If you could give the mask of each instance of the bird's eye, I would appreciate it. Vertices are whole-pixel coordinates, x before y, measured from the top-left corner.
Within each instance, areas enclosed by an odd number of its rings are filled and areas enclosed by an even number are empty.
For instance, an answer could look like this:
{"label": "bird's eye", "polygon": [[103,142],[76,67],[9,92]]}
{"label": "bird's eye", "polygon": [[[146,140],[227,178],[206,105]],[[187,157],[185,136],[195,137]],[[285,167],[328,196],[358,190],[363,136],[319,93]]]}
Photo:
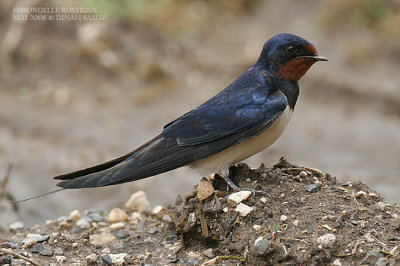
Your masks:
{"label": "bird's eye", "polygon": [[293,44],[288,44],[285,48],[287,53],[292,55],[296,53],[297,51],[297,47]]}

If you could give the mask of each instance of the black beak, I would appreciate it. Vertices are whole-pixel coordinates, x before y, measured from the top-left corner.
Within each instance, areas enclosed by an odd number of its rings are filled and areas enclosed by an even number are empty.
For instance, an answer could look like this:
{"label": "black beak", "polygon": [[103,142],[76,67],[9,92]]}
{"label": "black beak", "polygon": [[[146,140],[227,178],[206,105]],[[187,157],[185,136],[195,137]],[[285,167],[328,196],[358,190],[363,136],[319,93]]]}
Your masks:
{"label": "black beak", "polygon": [[296,58],[307,58],[311,59],[315,61],[328,61],[328,59],[322,56],[316,55],[312,55],[314,56],[300,56]]}
{"label": "black beak", "polygon": [[312,59],[316,61],[328,61],[328,59],[322,56],[316,55],[311,57],[313,58]]}

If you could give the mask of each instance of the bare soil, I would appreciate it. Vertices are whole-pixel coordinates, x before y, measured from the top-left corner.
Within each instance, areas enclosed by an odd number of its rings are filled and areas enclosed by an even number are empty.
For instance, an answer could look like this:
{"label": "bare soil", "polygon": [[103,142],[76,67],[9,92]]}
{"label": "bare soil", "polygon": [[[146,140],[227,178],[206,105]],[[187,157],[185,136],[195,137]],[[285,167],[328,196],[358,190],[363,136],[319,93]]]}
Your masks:
{"label": "bare soil", "polygon": [[[252,212],[243,217],[235,211],[235,206],[227,201],[227,197],[232,193],[224,182],[217,176],[211,181],[216,193],[202,203],[197,199],[197,187],[183,197],[179,196],[175,204],[154,215],[142,213],[139,218],[127,211],[129,217],[123,229],[113,230],[111,224],[106,218],[101,222],[90,222],[90,228],[78,230],[75,220],[66,216],[29,229],[13,231],[3,236],[1,240],[0,263],[16,264],[23,261],[8,253],[15,252],[41,265],[57,262],[56,256],[65,256],[65,264],[87,265],[91,264],[106,265],[111,263],[112,254],[126,253],[123,263],[127,265],[133,264],[210,265],[220,264],[231,265],[338,265],[398,265],[400,248],[400,208],[397,204],[391,205],[364,183],[341,183],[333,176],[315,169],[294,165],[282,159],[272,168],[266,168],[262,165],[257,169],[251,169],[245,164],[238,164],[230,169],[231,179],[243,188],[266,191],[270,196],[256,195],[251,196],[242,203],[254,208]],[[48,239],[29,247],[21,243],[28,233],[49,235]],[[94,245],[90,236],[109,233],[115,236],[116,240],[106,245]],[[267,246],[266,250],[260,250],[255,243],[257,239],[262,239]],[[334,238],[330,243],[321,242],[321,236],[327,235]],[[41,255],[45,249],[53,250],[50,255]],[[92,254],[95,259],[92,261],[86,257]],[[106,217],[107,214],[97,211]],[[86,211],[89,216],[92,211]]]}

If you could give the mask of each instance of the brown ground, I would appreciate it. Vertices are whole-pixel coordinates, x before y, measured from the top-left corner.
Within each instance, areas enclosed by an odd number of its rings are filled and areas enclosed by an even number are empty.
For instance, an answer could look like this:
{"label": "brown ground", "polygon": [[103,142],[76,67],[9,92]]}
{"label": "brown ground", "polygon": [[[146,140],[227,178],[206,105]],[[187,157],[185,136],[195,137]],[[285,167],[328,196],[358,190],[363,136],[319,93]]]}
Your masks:
{"label": "brown ground", "polygon": [[[265,202],[260,195],[252,196],[243,203],[255,209],[243,218],[234,210],[235,206],[226,200],[231,193],[224,182],[216,176],[212,184],[216,191],[209,199],[200,203],[197,197],[197,190],[186,194],[184,199],[179,196],[174,206],[170,206],[156,215],[141,214],[140,218],[133,218],[130,211],[128,220],[123,222],[125,228],[111,231],[110,223],[100,211],[104,218],[101,222],[91,222],[87,229],[78,230],[76,220],[66,217],[49,222],[47,227],[43,225],[7,234],[1,239],[0,246],[7,249],[0,253],[0,262],[16,264],[17,258],[9,255],[11,250],[42,265],[58,261],[56,256],[65,256],[65,263],[70,265],[73,263],[106,265],[112,254],[127,253],[123,263],[137,265],[141,263],[155,265],[167,264],[188,265],[213,265],[217,264],[234,265],[358,265],[362,264],[377,265],[398,265],[400,261],[400,206],[386,203],[384,199],[362,183],[339,183],[335,177],[310,168],[297,166],[282,160],[270,168],[251,169],[244,163],[231,168],[232,178],[239,186],[269,192]],[[21,241],[31,232],[50,236],[45,241],[24,248]],[[92,243],[92,235],[110,233],[115,236],[115,241],[102,245]],[[255,242],[259,237],[269,244],[265,253],[256,249]],[[326,234],[333,234],[336,240],[330,244],[321,243],[318,239]],[[310,185],[317,191],[307,191]],[[87,258],[90,254],[94,257],[94,262]],[[45,250],[52,250],[46,254]]]}
{"label": "brown ground", "polygon": [[[158,5],[147,8],[143,14],[134,14],[130,17],[122,16],[123,11],[134,11],[136,6],[120,9],[121,14],[108,15],[107,21],[99,23],[60,21],[52,23],[29,21],[21,25],[12,20],[13,1],[2,1],[0,11],[0,39],[4,41],[6,33],[21,30],[21,40],[10,50],[5,49],[3,41],[0,53],[0,178],[10,162],[14,165],[10,178],[10,192],[17,200],[53,190],[56,184],[51,177],[114,158],[137,147],[160,132],[162,126],[207,100],[221,90],[256,60],[263,44],[269,37],[279,32],[295,33],[311,41],[329,61],[314,65],[300,82],[300,96],[293,116],[285,133],[271,148],[245,161],[254,167],[264,162],[269,167],[283,155],[302,164],[333,172],[343,180],[361,180],[380,192],[389,202],[399,202],[400,170],[400,96],[399,92],[400,76],[399,26],[400,6],[393,1],[322,1],[318,5],[308,1],[177,1],[167,6]],[[158,177],[124,185],[92,190],[67,191],[20,205],[17,214],[3,200],[0,204],[4,207],[0,213],[0,227],[7,229],[9,223],[20,220],[30,225],[65,214],[78,207],[82,210],[95,206],[105,209],[118,205],[135,190],[144,189],[153,205],[173,202],[176,195],[184,193],[200,180],[198,174],[186,173],[180,169]],[[43,0],[38,5],[46,6],[57,3]],[[67,1],[73,6],[82,6],[82,2]],[[18,3],[22,5],[35,2],[22,0]]]}
{"label": "brown ground", "polygon": [[[110,230],[108,222],[104,224],[93,222],[81,237],[72,220],[56,222],[54,217],[65,215],[78,208],[81,212],[94,207],[103,212],[121,204],[136,190],[145,190],[152,205],[165,205],[191,189],[200,176],[179,170],[141,181],[118,186],[90,190],[67,191],[18,205],[17,212],[7,201],[9,195],[20,199],[53,190],[56,184],[50,177],[111,159],[133,149],[160,132],[162,126],[208,99],[227,85],[256,60],[263,44],[270,36],[280,32],[290,32],[304,37],[315,44],[321,54],[330,60],[314,66],[300,82],[300,97],[293,117],[285,133],[271,148],[245,161],[254,167],[263,162],[268,168],[282,156],[303,165],[309,165],[335,174],[340,182],[354,181],[353,186],[335,185],[316,174],[324,185],[318,193],[297,195],[307,184],[315,181],[309,176],[300,181],[289,176],[272,176],[265,190],[272,194],[265,205],[267,214],[260,221],[259,195],[244,202],[258,208],[253,214],[236,221],[235,212],[218,212],[218,217],[228,219],[229,223],[213,220],[215,212],[207,212],[202,216],[209,229],[208,239],[200,236],[195,198],[173,208],[173,212],[187,207],[196,217],[195,224],[188,223],[187,218],[179,221],[192,227],[178,228],[178,239],[173,238],[174,227],[153,216],[143,216],[141,224],[130,218],[125,230],[116,230],[117,242],[110,245],[110,253],[128,252],[127,262],[143,260],[154,263],[163,256],[165,263],[178,260],[184,264],[190,257],[197,256],[201,262],[219,255],[245,256],[248,247],[247,263],[262,257],[254,255],[254,241],[259,235],[267,238],[270,248],[263,256],[267,259],[271,256],[292,262],[307,258],[308,253],[322,261],[329,256],[342,262],[365,258],[365,253],[373,249],[394,264],[398,250],[385,254],[399,244],[394,240],[395,205],[374,205],[383,198],[370,196],[369,190],[355,181],[360,180],[378,192],[390,203],[399,202],[400,170],[400,75],[400,5],[395,1],[365,0],[326,0],[315,3],[307,0],[257,1],[169,1],[167,6],[159,4],[166,1],[151,1],[159,5],[147,7],[142,13],[129,14],[136,6],[119,8],[102,23],[63,21],[52,22],[32,21],[21,24],[12,20],[12,8],[17,3],[22,6],[32,3],[43,6],[66,5],[66,1],[0,1],[0,237],[14,241],[13,251],[22,252],[20,241],[28,231],[54,232],[49,242],[40,243],[33,251],[49,246],[63,248],[69,265],[75,259],[81,261],[84,255],[109,251],[85,241],[85,234]],[[336,233],[338,243],[329,250],[312,250],[319,233]],[[8,234],[9,224],[21,220],[29,230]],[[8,32],[15,37],[20,29],[22,38],[10,47],[5,40]],[[54,261],[59,254],[56,249],[50,258],[33,253],[33,258],[38,261]],[[9,163],[13,165],[7,187],[2,179]],[[241,227],[248,233],[246,242],[236,242]],[[209,245],[214,249],[205,257],[196,253]],[[170,252],[180,246],[182,235],[186,245],[175,255]],[[271,238],[273,227],[279,223],[279,232],[276,239]],[[196,232],[194,245],[187,236],[187,232]],[[161,228],[154,235],[145,232],[155,226]],[[253,223],[261,223],[262,233],[257,234]],[[48,229],[42,227],[45,220],[55,221]],[[221,208],[234,208],[221,198]],[[69,5],[80,6],[83,2],[70,0]],[[367,196],[353,196],[360,190],[365,190]],[[282,215],[288,216],[284,223],[279,222]],[[214,204],[215,197],[202,205]],[[179,220],[181,212],[177,212],[174,222]],[[56,235],[61,223],[62,235]],[[25,257],[32,252],[30,246],[26,251]],[[143,1],[121,1],[128,3],[139,3]],[[279,198],[286,187],[284,198]],[[215,235],[216,228],[223,233]],[[297,218],[298,226],[292,224]],[[279,181],[288,179],[279,186]]]}

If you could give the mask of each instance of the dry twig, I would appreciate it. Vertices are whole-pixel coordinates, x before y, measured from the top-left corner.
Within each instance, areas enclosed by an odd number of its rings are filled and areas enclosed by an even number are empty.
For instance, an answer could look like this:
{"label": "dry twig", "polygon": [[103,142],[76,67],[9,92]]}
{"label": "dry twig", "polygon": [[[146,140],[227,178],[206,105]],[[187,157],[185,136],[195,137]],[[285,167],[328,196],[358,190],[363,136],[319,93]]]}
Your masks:
{"label": "dry twig", "polygon": [[39,266],[41,265],[32,260],[26,257],[12,251],[7,249],[1,248],[0,247],[0,252],[1,252],[12,255],[13,256],[19,258],[28,262],[32,264],[32,265]]}

